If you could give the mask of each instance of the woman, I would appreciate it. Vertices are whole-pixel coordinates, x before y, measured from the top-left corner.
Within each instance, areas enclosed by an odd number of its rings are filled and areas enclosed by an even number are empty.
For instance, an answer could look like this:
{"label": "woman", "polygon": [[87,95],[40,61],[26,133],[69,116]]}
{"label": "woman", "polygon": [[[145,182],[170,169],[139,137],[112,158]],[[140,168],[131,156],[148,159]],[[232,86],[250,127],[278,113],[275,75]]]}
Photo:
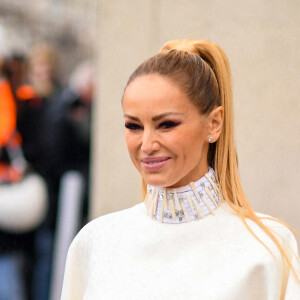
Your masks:
{"label": "woman", "polygon": [[141,64],[131,76],[125,89],[122,102],[125,121],[126,141],[131,160],[144,179],[145,204],[139,204],[129,209],[101,217],[87,225],[78,235],[71,246],[68,255],[62,299],[223,299],[233,300],[248,299],[300,299],[299,268],[296,242],[290,231],[278,221],[269,217],[255,214],[246,199],[241,186],[237,166],[237,158],[233,141],[232,98],[229,65],[225,54],[218,46],[206,41],[189,39],[169,42],[158,53]]}

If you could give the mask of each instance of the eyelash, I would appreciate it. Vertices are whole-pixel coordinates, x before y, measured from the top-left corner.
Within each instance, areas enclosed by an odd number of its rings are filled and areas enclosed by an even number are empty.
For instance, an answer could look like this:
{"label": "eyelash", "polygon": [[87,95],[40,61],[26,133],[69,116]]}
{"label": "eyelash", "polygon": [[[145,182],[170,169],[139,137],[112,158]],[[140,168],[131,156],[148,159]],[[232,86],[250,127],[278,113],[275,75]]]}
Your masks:
{"label": "eyelash", "polygon": [[179,122],[169,121],[165,121],[159,124],[159,128],[168,129],[174,127],[175,127],[181,123]]}
{"label": "eyelash", "polygon": [[139,125],[135,123],[125,123],[125,127],[130,130],[138,130],[143,128]]}
{"label": "eyelash", "polygon": [[[158,125],[158,128],[165,129],[167,129],[175,127],[179,125],[180,123],[181,122],[168,121],[164,121]],[[143,127],[135,123],[125,123],[125,127],[130,130],[135,131],[135,130],[139,130],[143,129]]]}

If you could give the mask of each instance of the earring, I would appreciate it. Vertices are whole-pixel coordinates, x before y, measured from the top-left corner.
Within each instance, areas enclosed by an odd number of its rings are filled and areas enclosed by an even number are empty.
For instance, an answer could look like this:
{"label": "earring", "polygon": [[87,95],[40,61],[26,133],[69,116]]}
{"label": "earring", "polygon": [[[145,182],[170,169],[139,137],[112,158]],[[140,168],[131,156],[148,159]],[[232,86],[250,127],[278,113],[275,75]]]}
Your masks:
{"label": "earring", "polygon": [[212,142],[213,138],[214,137],[209,137],[208,141],[211,142]]}

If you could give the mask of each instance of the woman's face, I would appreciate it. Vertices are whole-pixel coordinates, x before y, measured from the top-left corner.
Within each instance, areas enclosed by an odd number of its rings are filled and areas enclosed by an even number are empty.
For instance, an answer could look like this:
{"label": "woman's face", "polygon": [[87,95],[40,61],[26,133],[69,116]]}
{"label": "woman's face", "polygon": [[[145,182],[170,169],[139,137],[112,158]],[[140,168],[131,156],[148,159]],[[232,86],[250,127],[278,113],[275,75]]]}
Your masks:
{"label": "woman's face", "polygon": [[166,77],[155,74],[137,77],[126,89],[123,98],[123,109],[125,121],[125,132],[126,142],[131,160],[146,182],[152,185],[162,187],[177,187],[185,185],[197,180],[205,174],[208,169],[207,160],[209,129],[209,122],[208,117],[201,115],[195,105],[191,103],[187,97],[175,83]]}

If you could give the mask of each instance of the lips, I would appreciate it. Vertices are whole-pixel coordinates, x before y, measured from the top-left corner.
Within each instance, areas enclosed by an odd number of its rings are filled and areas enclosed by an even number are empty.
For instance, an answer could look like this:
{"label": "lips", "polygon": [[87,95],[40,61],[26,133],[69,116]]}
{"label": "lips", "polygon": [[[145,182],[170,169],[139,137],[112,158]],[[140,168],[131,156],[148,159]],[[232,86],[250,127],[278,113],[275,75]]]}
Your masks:
{"label": "lips", "polygon": [[147,157],[141,159],[141,162],[144,168],[149,171],[156,171],[160,169],[166,165],[170,159],[169,157]]}

